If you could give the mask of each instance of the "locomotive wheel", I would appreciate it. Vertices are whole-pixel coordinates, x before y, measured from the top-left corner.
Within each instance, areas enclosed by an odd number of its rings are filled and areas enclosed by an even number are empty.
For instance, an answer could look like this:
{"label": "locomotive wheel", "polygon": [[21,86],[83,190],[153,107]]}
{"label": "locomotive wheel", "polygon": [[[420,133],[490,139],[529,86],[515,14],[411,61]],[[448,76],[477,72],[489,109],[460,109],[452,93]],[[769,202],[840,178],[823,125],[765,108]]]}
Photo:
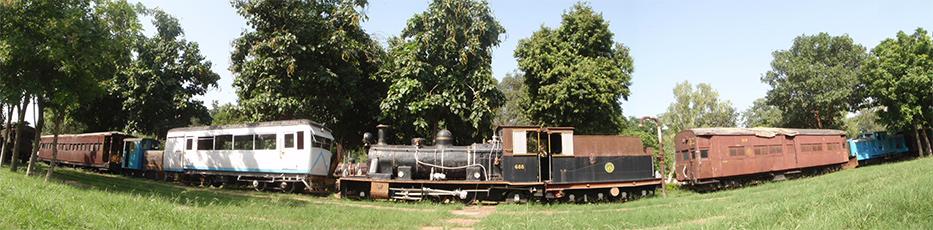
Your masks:
{"label": "locomotive wheel", "polygon": [[475,193],[467,193],[467,195],[465,197],[461,198],[462,197],[457,197],[459,201],[465,205],[472,205],[475,201],[476,203],[477,194]]}
{"label": "locomotive wheel", "polygon": [[254,180],[252,183],[252,187],[253,187],[255,191],[259,191],[259,192],[267,190],[266,189],[267,185],[265,182],[261,182],[257,181]]}
{"label": "locomotive wheel", "polygon": [[523,191],[512,191],[507,193],[506,194],[505,199],[505,203],[512,204],[523,204],[528,202],[528,194]]}
{"label": "locomotive wheel", "polygon": [[279,190],[284,193],[293,193],[295,188],[294,184],[293,183],[285,182],[280,182],[278,185]]}

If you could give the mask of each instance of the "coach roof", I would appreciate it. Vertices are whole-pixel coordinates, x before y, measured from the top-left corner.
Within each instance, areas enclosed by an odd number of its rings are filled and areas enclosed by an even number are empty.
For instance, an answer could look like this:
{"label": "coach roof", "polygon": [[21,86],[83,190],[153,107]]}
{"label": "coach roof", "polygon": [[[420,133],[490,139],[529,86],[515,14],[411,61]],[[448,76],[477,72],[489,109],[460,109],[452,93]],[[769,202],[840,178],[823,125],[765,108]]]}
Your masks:
{"label": "coach roof", "polygon": [[845,132],[840,130],[824,129],[798,129],[776,128],[696,128],[685,130],[685,132],[692,132],[694,135],[701,136],[724,135],[729,136],[752,135],[763,137],[772,137],[778,135],[790,136],[803,135],[845,135]]}
{"label": "coach roof", "polygon": [[332,132],[322,125],[318,123],[305,119],[299,119],[297,120],[291,120],[273,121],[252,123],[238,124],[227,125],[213,126],[207,126],[185,127],[170,129],[169,132],[190,131],[194,131],[217,130],[222,129],[245,128],[268,127],[280,126],[303,125],[308,125],[324,129],[328,132]]}

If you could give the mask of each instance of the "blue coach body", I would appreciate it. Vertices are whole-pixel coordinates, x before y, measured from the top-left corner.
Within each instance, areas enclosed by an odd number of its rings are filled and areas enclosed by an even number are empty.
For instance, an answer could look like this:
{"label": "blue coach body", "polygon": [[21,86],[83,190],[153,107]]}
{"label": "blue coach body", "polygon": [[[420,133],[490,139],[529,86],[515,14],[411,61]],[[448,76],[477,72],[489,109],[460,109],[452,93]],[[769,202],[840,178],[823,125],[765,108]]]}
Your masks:
{"label": "blue coach body", "polygon": [[884,132],[875,132],[860,135],[857,139],[852,139],[848,140],[850,148],[850,156],[855,157],[860,161],[880,158],[907,153],[909,150],[904,137],[900,134],[894,135],[890,135]]}
{"label": "blue coach body", "polygon": [[145,155],[146,151],[151,150],[158,149],[159,141],[149,138],[129,138],[124,140],[123,163],[122,167],[125,169],[138,170],[143,170],[146,164],[145,159],[146,159]]}

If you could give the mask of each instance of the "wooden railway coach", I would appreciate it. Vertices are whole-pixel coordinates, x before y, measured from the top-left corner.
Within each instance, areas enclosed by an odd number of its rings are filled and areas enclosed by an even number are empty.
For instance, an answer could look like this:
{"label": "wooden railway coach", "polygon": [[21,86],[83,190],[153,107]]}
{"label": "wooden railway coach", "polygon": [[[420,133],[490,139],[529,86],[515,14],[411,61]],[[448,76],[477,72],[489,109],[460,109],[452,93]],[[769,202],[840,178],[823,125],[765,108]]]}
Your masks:
{"label": "wooden railway coach", "polygon": [[[118,132],[98,132],[100,133],[71,134],[59,135],[58,144],[57,162],[61,164],[83,167],[88,167],[111,170],[120,168],[122,160],[122,154],[124,139],[132,137],[124,133]],[[52,150],[53,135],[46,135],[41,138],[40,144],[39,159],[48,162],[52,160]]]}
{"label": "wooden railway coach", "polygon": [[727,181],[732,182],[753,177],[769,177],[780,180],[786,174],[802,172],[804,170],[834,168],[849,162],[845,132],[838,130],[814,129],[752,128],[698,128],[683,131],[677,134],[674,140],[676,153],[675,166],[676,178],[680,181],[692,185],[713,184]]}

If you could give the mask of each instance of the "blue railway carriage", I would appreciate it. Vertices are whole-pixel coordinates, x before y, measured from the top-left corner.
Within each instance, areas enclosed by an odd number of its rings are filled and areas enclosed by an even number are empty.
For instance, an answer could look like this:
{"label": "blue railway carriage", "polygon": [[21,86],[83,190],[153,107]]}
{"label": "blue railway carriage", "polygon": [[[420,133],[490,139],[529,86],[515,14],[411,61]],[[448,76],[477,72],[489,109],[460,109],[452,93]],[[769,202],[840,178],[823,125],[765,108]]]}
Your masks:
{"label": "blue railway carriage", "polygon": [[860,161],[871,160],[903,154],[909,151],[906,141],[903,135],[898,134],[894,135],[890,135],[885,132],[876,132],[872,133],[866,133],[861,135],[857,138],[848,140],[850,148],[850,156],[855,158]]}
{"label": "blue railway carriage", "polygon": [[159,149],[160,145],[157,140],[150,138],[127,138],[123,140],[124,144],[124,149],[122,158],[123,160],[121,167],[126,170],[145,170],[148,163],[146,156],[147,151],[152,150]]}
{"label": "blue railway carriage", "polygon": [[162,168],[166,173],[181,176],[183,182],[199,181],[203,184],[218,186],[229,184],[247,185],[259,190],[274,188],[287,192],[294,192],[306,189],[312,192],[323,192],[334,184],[332,166],[336,161],[331,150],[333,139],[332,133],[321,125],[308,120],[287,120],[233,125],[178,128],[169,130],[167,134]]}

